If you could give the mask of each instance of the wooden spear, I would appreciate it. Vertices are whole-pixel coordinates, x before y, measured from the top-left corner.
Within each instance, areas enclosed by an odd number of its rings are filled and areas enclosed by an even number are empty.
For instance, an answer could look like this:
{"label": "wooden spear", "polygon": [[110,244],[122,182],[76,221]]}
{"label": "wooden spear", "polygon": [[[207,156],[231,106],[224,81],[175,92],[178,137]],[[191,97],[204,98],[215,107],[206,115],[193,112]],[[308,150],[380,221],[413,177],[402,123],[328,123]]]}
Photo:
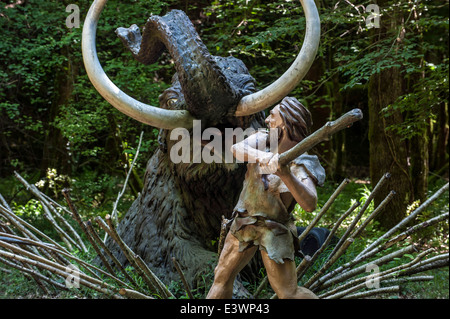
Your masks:
{"label": "wooden spear", "polygon": [[362,111],[359,109],[353,109],[334,121],[328,122],[322,127],[304,139],[295,146],[289,150],[279,155],[279,162],[280,166],[286,165],[293,160],[302,154],[306,152],[316,145],[323,141],[329,140],[332,135],[345,128],[351,126],[355,122],[362,119],[363,117]]}
{"label": "wooden spear", "polygon": [[302,242],[319,221],[328,210],[334,202],[335,200],[345,187],[350,181],[350,180],[346,178],[339,186],[326,202],[319,212],[314,218],[308,225],[307,227],[298,238],[299,242]]}

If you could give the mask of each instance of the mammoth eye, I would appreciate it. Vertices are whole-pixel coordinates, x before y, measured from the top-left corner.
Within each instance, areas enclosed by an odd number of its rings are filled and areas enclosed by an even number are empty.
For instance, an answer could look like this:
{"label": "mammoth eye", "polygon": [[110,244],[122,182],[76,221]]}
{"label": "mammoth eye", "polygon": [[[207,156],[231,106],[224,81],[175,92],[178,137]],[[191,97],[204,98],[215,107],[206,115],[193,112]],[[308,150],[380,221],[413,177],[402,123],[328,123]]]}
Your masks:
{"label": "mammoth eye", "polygon": [[169,99],[168,99],[166,103],[168,105],[166,106],[173,107],[176,105],[176,104],[178,100],[179,99],[173,98]]}

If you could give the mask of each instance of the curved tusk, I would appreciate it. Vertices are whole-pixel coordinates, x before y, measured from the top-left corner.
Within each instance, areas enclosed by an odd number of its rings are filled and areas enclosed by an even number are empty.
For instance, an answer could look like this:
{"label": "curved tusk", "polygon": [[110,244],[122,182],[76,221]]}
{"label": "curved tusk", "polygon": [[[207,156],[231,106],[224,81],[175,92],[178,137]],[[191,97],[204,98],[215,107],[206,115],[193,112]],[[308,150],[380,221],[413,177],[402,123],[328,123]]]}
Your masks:
{"label": "curved tusk", "polygon": [[314,0],[300,0],[306,16],[306,32],[304,42],[298,56],[288,70],[279,78],[269,86],[257,92],[243,97],[240,101],[235,112],[235,116],[244,116],[253,114],[269,107],[281,100],[293,90],[303,78],[310,68],[315,58],[318,49],[320,38],[320,19]]}
{"label": "curved tusk", "polygon": [[85,20],[82,35],[82,51],[85,68],[90,80],[99,93],[112,105],[121,112],[143,123],[156,127],[166,129],[171,129],[179,127],[190,128],[193,126],[193,118],[187,110],[168,110],[148,105],[138,101],[121,91],[108,77],[102,68],[98,59],[95,40],[98,20],[107,0],[95,0],[91,6]]}

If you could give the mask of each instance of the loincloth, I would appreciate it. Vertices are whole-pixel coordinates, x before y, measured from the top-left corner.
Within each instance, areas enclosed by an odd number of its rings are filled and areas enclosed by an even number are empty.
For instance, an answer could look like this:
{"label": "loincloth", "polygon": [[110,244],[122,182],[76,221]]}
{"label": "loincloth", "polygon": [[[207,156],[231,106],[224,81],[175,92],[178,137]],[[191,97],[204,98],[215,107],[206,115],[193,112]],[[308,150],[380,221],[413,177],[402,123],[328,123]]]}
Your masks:
{"label": "loincloth", "polygon": [[284,263],[284,259],[294,260],[294,256],[299,249],[296,227],[292,221],[287,225],[271,220],[265,218],[261,216],[249,216],[244,213],[235,212],[236,215],[230,227],[230,231],[239,241],[239,251],[241,252],[253,246],[259,246],[259,249],[267,252],[269,258],[280,264]]}

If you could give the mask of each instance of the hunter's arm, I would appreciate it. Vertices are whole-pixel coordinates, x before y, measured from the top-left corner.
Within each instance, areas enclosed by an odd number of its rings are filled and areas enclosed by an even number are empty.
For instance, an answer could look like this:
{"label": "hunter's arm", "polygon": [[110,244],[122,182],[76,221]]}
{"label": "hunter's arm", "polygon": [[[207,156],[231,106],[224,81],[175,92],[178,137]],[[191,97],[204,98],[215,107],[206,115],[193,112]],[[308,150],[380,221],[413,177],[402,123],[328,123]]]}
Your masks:
{"label": "hunter's arm", "polygon": [[293,173],[287,165],[277,171],[276,175],[278,175],[287,187],[297,203],[307,212],[311,212],[315,210],[317,205],[317,196],[316,185],[312,178],[303,169],[304,173],[299,176]]}
{"label": "hunter's arm", "polygon": [[269,152],[265,152],[265,146],[267,142],[267,134],[260,132],[258,132],[235,144],[231,147],[231,151],[234,157],[239,160],[243,162],[252,162],[254,163],[258,161],[267,163],[273,155],[273,154]]}

